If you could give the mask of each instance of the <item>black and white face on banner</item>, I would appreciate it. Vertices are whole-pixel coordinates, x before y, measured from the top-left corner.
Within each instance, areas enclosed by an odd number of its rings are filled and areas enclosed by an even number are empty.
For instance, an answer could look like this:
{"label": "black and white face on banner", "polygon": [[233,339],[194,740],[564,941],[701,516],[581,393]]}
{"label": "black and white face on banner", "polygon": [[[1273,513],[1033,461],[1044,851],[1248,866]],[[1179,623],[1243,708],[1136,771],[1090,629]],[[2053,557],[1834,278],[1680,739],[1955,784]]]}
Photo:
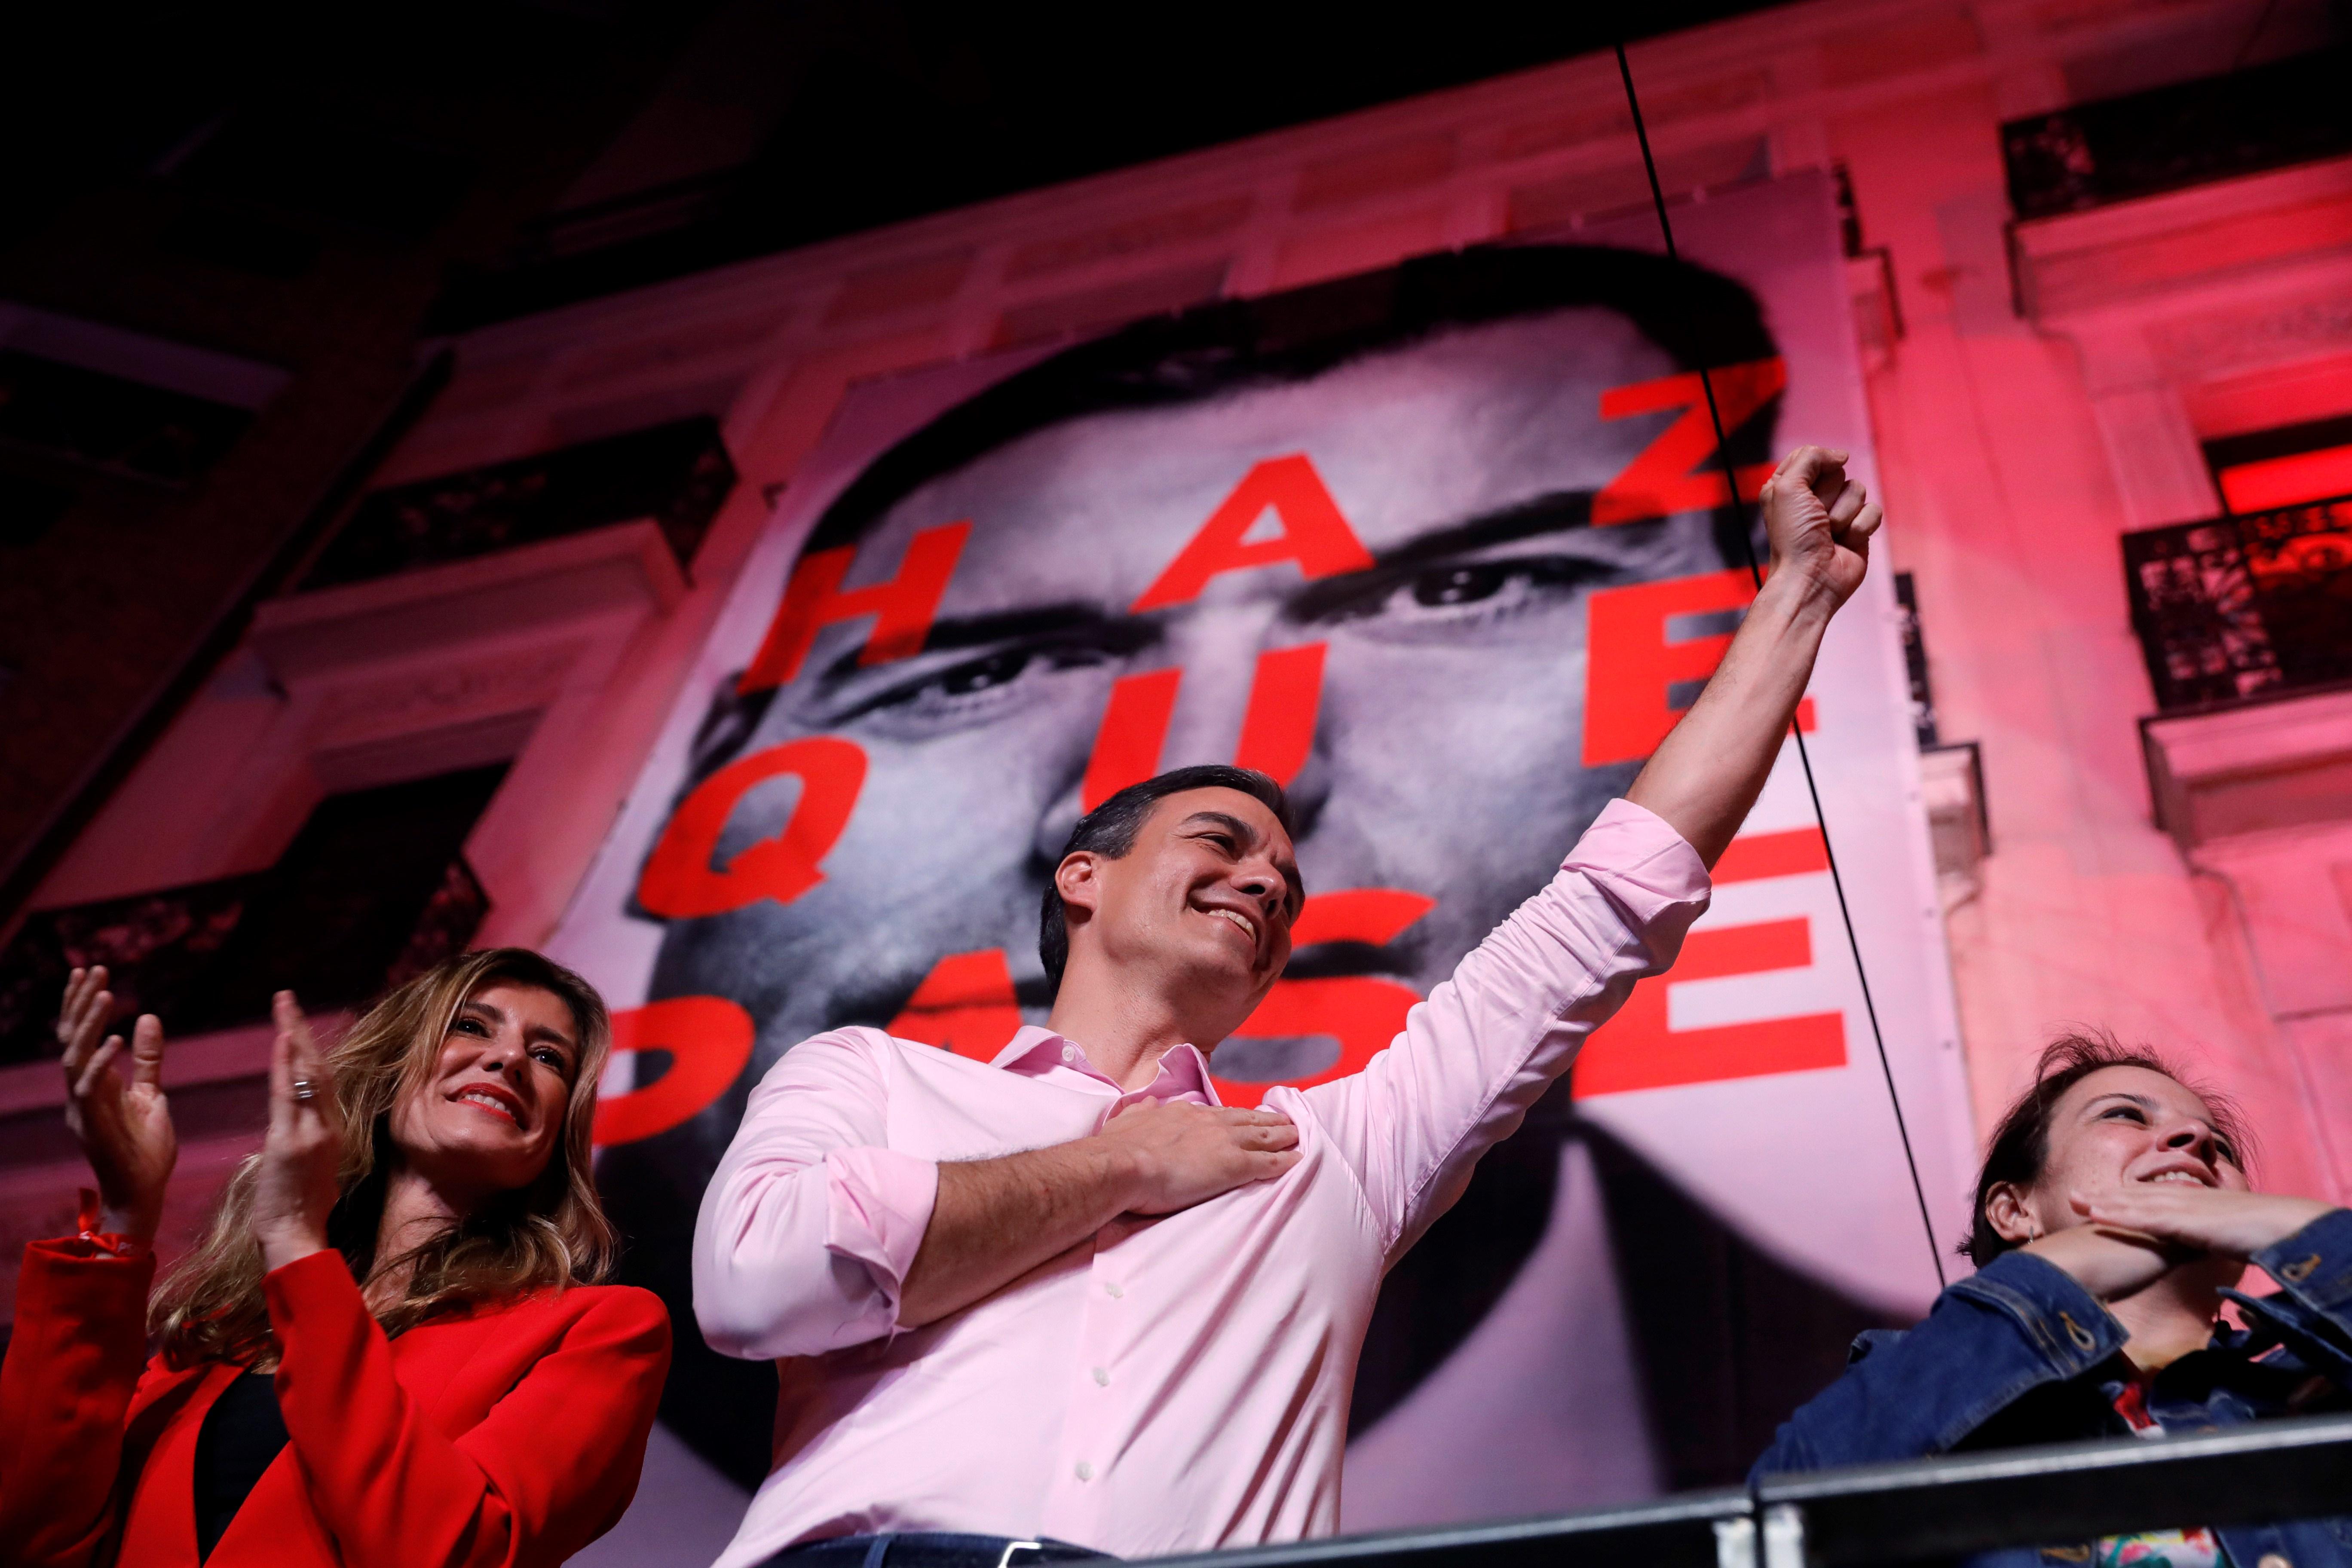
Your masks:
{"label": "black and white face on banner", "polygon": [[[1866,452],[1835,250],[1817,180],[1770,187],[1714,225],[1718,254],[1754,242],[1769,265],[1678,264],[1630,247],[1533,245],[1414,261],[1391,273],[1139,324],[1091,343],[924,372],[857,390],[784,498],[555,949],[639,1007],[620,1023],[637,1076],[606,1108],[603,1177],[646,1280],[679,1297],[695,1201],[760,1073],[810,1034],[861,1023],[985,1060],[1051,1002],[1036,950],[1039,901],[1072,824],[1118,786],[1189,763],[1238,763],[1274,773],[1293,795],[1307,898],[1286,974],[1212,1065],[1229,1103],[1358,1069],[1486,932],[1539,886],[1696,695],[1753,588],[1697,372],[1706,367],[1743,475],[1801,438]],[[1624,1264],[1628,1247],[1757,1258],[1782,1301],[1731,1336],[1797,1369],[1834,1368],[1844,1336],[1933,1289],[1810,805],[1784,765],[1731,857],[1675,983],[1650,982],[1390,1285],[1360,1383],[1348,1521],[1361,1526],[1602,1500],[1714,1475],[1661,1435],[1696,1373],[1661,1347],[1741,1308]],[[1938,1056],[1944,997],[1916,808],[1902,796],[1908,732],[1890,626],[1865,612],[1833,637],[1801,721],[1854,803],[1854,826],[1830,820],[1878,924],[1893,988],[1928,1021],[1889,1045],[1908,1089],[1953,1095],[1930,1157],[1967,1160],[1956,1064]],[[687,1355],[672,1423],[708,1451],[765,1420],[692,1422],[737,1374]],[[1468,1421],[1485,1435],[1466,1451],[1410,1460],[1413,1436]],[[1777,1396],[1711,1421],[1727,1452]],[[1581,1412],[1569,1432],[1538,1407],[1567,1396]],[[751,1405],[773,1384],[741,1368]]]}
{"label": "black and white face on banner", "polygon": [[[1044,1000],[1035,942],[1040,894],[1110,753],[1135,758],[1131,772],[1236,759],[1285,775],[1303,824],[1296,849],[1309,894],[1396,889],[1433,902],[1396,937],[1300,951],[1292,978],[1377,973],[1425,992],[1550,870],[1639,761],[1581,764],[1585,601],[1594,590],[1724,569],[1711,519],[1702,513],[1601,529],[1589,524],[1591,498],[1640,453],[1648,423],[1601,426],[1592,416],[1603,389],[1674,374],[1675,365],[1621,314],[1586,308],[1451,331],[1298,382],[1239,388],[1177,407],[1097,414],[1038,429],[921,486],[887,510],[858,544],[848,584],[887,582],[922,531],[971,520],[921,652],[869,665],[864,627],[834,626],[735,742],[746,756],[815,735],[853,741],[866,756],[860,805],[824,859],[824,881],[788,904],[766,900],[672,928],[656,992],[731,996],[752,1008],[762,1063],[806,1035],[840,1024],[889,1020],[943,956],[1001,949],[1017,993]],[[1213,1058],[1228,1080],[1284,1079],[1328,1064],[1339,1042],[1240,1038]],[[751,791],[731,813],[718,854],[781,835],[799,792]],[[1253,483],[1269,498],[1257,515],[1204,531],[1232,495]],[[1140,677],[1149,704],[1111,701],[1121,680]]]}

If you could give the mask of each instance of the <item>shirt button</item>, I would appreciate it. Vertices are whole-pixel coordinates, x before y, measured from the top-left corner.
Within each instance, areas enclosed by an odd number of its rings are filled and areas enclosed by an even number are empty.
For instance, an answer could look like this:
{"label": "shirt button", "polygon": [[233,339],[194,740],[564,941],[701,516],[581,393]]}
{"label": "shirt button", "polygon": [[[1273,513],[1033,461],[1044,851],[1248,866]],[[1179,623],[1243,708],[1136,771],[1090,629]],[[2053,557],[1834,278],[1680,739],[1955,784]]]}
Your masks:
{"label": "shirt button", "polygon": [[2264,1553],[2258,1561],[2257,1568],[2294,1568],[2288,1556],[2277,1552]]}
{"label": "shirt button", "polygon": [[[1090,1481],[1094,1474],[1093,1467],[1087,1461],[1081,1460],[1076,1463],[1074,1470],[1077,1479],[1082,1482]],[[2261,1568],[2272,1568],[2272,1565],[2266,1563]]]}
{"label": "shirt button", "polygon": [[1123,1289],[1115,1282],[1106,1281],[1103,1288],[1108,1295],[1114,1299],[1123,1298],[1124,1293]]}
{"label": "shirt button", "polygon": [[1108,1386],[1110,1377],[1107,1369],[1100,1367],[1092,1368],[1092,1377],[1098,1386]]}
{"label": "shirt button", "polygon": [[1075,1062],[1077,1058],[1077,1049],[1073,1046],[1066,1044],[1061,1052],[1062,1058],[1066,1062]]}

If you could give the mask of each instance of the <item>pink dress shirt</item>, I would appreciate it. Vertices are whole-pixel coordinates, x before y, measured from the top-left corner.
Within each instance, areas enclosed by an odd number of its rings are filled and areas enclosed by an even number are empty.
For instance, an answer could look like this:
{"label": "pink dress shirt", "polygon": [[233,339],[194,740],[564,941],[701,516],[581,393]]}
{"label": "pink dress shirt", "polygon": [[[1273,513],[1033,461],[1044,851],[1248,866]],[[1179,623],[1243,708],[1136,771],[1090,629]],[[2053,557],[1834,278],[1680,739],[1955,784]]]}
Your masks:
{"label": "pink dress shirt", "polygon": [[1495,931],[1409,1016],[1405,1030],[1360,1073],[1307,1089],[1274,1089],[1264,1101],[1297,1123],[1303,1159],[1287,1173],[1165,1217],[1123,1217],[981,1302],[919,1330],[898,1325],[898,1293],[928,1226],[941,1162],[981,1160],[1093,1135],[1121,1105],[1144,1097],[1216,1103],[1202,1054],[1187,1045],[1168,1053],[1154,1083],[1129,1094],[1095,1070],[1078,1044],[1030,1026],[988,1065],[860,1026],[823,1033],[788,1050],[751,1094],[739,1133],[704,1195],[694,1242],[694,1306],[707,1341],[725,1353],[777,1360],[782,1391],[772,1468],[718,1568],[742,1568],[793,1542],[855,1533],[932,1530],[1059,1539],[1136,1557],[1329,1534],[1339,1521],[1341,1461],[1355,1366],[1383,1272],[1459,1196],[1479,1155],[1507,1134],[1641,977],[1664,970],[1707,900],[1709,879],[1696,852],[1656,816],[1621,799],[1605,809],[1551,881]]}

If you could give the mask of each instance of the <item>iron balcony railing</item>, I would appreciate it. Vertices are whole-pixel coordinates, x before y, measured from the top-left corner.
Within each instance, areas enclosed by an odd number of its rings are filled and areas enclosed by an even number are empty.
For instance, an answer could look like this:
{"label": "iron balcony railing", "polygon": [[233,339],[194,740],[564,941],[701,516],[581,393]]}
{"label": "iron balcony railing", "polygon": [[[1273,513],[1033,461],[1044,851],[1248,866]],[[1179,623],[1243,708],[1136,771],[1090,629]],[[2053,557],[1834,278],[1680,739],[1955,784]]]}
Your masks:
{"label": "iron balcony railing", "polygon": [[[230,1027],[265,1018],[273,988],[290,985],[313,1008],[355,1004],[466,949],[489,910],[488,898],[463,856],[449,860],[440,873],[372,900],[368,910],[313,910],[266,871],[32,913],[0,952],[0,1068],[55,1056],[54,1017],[71,968],[107,966],[120,1016],[155,1012],[174,1036]],[[308,955],[285,953],[255,933],[283,930],[289,921],[327,939]],[[369,919],[369,909],[388,899],[385,919]]]}
{"label": "iron balcony railing", "polygon": [[1750,1489],[1685,1493],[1654,1503],[1511,1521],[1365,1535],[1154,1560],[1154,1568],[1834,1568],[1953,1562],[1976,1552],[2190,1525],[2221,1526],[2339,1514],[2352,1510],[2352,1415],[2282,1419],[2231,1430],[2149,1441],[2131,1436],[1773,1477]]}
{"label": "iron balcony railing", "polygon": [[2338,47],[2006,122],[2001,131],[2011,207],[2021,220],[2043,218],[2352,152],[2352,119],[2342,112],[2343,79],[2352,50]]}
{"label": "iron balcony railing", "polygon": [[2169,712],[2352,681],[2352,498],[2342,498],[2126,533],[2123,550],[2132,625],[2141,643],[2159,710]]}
{"label": "iron balcony railing", "polygon": [[446,474],[370,492],[303,577],[299,589],[310,590],[365,581],[645,518],[656,521],[682,569],[687,566],[738,477],[715,420],[698,416],[485,467]]}

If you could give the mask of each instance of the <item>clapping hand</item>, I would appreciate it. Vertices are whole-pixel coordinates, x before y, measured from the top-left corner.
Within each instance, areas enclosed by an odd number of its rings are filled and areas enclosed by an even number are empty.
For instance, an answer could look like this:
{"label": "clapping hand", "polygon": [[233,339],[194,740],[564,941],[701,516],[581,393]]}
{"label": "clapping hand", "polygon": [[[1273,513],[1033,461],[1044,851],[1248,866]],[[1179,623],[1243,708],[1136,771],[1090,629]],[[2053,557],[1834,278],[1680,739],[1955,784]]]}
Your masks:
{"label": "clapping hand", "polygon": [[272,1001],[277,1029],[271,1057],[269,1121],[257,1177],[252,1218],[267,1268],[272,1270],[328,1247],[328,1221],[338,1197],[343,1132],[341,1109],[325,1059],[292,993],[281,990]]}
{"label": "clapping hand", "polygon": [[177,1152],[176,1137],[161,1082],[163,1036],[160,1020],[152,1015],[140,1016],[132,1029],[129,1083],[118,1070],[125,1042],[121,1035],[104,1035],[114,1003],[103,965],[71,971],[57,1027],[67,1086],[66,1119],[96,1174],[103,1213],[102,1226],[143,1244],[153,1240]]}
{"label": "clapping hand", "polygon": [[1842,605],[1859,586],[1865,574],[1870,539],[1885,519],[1881,506],[1869,500],[1864,486],[1846,477],[1847,452],[1808,445],[1794,449],[1782,459],[1760,491],[1774,575],[1794,570],[1829,592],[1832,606]]}

